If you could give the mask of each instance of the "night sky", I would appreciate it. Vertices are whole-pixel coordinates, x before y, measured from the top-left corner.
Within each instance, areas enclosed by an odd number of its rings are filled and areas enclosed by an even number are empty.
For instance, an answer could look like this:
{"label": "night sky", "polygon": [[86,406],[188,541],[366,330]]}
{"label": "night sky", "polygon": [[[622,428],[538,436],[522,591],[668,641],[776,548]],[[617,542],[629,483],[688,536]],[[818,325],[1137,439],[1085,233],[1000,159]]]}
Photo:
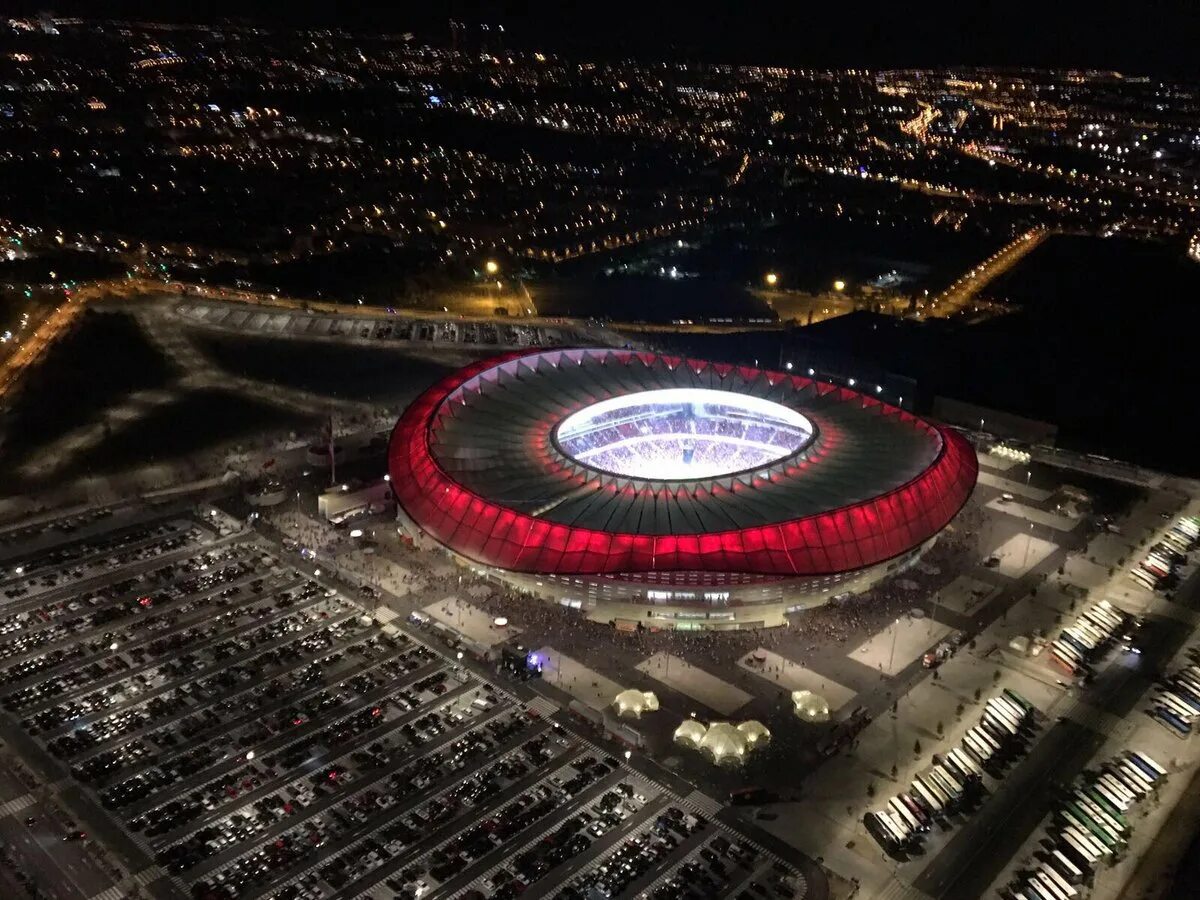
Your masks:
{"label": "night sky", "polygon": [[651,58],[675,58],[830,67],[893,67],[973,64],[992,65],[1116,68],[1131,74],[1162,74],[1191,79],[1197,77],[1196,49],[1200,42],[1200,4],[1192,0],[1001,2],[970,0],[931,3],[881,2],[676,2],[615,0],[611,2],[434,0],[427,2],[362,3],[334,0],[108,0],[101,4],[71,0],[54,4],[18,1],[6,7],[28,11],[49,7],[62,14],[198,21],[242,20],[271,25],[341,26],[354,29],[414,31],[420,38],[446,42],[448,18],[504,24],[511,47],[544,47],[596,57],[633,54]]}

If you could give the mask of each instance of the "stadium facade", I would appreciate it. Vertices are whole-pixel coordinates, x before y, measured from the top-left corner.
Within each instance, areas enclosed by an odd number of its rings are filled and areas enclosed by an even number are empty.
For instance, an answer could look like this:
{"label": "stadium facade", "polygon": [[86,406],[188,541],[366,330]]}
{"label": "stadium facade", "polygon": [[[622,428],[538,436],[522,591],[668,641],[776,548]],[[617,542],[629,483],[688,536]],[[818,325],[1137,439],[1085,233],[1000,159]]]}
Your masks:
{"label": "stadium facade", "polygon": [[977,479],[975,450],[961,435],[847,387],[784,373],[617,349],[586,348],[515,352],[470,365],[441,380],[412,403],[396,424],[389,447],[389,469],[402,521],[476,569],[557,602],[608,615],[614,609],[628,617],[668,618],[685,627],[750,625],[747,609],[759,604],[810,605],[866,587],[916,560],[964,505]]}

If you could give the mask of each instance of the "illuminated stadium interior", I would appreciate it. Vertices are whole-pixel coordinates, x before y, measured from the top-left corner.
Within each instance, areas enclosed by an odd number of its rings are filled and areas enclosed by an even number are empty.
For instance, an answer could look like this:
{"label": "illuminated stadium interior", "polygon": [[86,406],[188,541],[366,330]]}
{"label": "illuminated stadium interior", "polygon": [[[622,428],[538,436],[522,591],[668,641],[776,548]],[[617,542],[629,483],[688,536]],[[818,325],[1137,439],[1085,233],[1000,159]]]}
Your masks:
{"label": "illuminated stadium interior", "polygon": [[613,397],[578,410],[560,423],[554,436],[560,451],[580,463],[606,473],[647,480],[683,481],[728,475],[769,465],[804,448],[814,437],[814,426],[807,417],[790,408],[759,397],[729,391],[698,388],[675,388],[644,391]]}

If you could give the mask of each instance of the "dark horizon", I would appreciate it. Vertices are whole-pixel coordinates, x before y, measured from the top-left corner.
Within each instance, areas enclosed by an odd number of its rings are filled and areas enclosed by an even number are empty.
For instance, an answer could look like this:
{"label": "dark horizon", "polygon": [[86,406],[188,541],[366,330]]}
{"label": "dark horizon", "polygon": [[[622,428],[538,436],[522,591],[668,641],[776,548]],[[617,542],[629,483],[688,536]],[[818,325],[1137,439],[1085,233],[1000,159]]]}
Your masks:
{"label": "dark horizon", "polygon": [[457,0],[434,8],[360,4],[349,8],[308,0],[248,3],[117,0],[98,10],[94,4],[68,0],[56,3],[18,2],[13,9],[29,15],[48,8],[56,15],[204,24],[218,22],[253,24],[273,28],[335,28],[378,33],[413,32],[417,39],[448,42],[450,20],[504,26],[506,46],[604,58],[628,57],[842,69],[993,67],[1115,70],[1124,74],[1194,78],[1194,40],[1200,33],[1200,7],[1177,0],[1150,0],[1134,10],[1079,3],[1041,5],[988,2],[972,4],[925,4],[923,8],[871,2],[859,4],[838,16],[785,4],[762,4],[757,10],[741,4],[590,4]]}

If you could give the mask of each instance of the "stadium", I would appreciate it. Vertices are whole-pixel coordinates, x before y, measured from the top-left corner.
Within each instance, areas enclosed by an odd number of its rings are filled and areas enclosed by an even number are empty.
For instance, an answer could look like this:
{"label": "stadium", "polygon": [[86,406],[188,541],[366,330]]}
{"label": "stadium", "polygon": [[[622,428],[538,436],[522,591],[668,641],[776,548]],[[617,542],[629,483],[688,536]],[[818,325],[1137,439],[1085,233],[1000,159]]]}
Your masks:
{"label": "stadium", "polygon": [[977,463],[973,448],[962,436],[853,389],[792,374],[616,349],[589,348],[516,352],[468,365],[439,382],[411,403],[394,428],[389,447],[389,470],[401,521],[417,539],[434,541],[479,572],[606,620],[671,619],[674,627],[747,627],[780,622],[782,613],[864,588],[914,562],[961,509],[976,483]]}

